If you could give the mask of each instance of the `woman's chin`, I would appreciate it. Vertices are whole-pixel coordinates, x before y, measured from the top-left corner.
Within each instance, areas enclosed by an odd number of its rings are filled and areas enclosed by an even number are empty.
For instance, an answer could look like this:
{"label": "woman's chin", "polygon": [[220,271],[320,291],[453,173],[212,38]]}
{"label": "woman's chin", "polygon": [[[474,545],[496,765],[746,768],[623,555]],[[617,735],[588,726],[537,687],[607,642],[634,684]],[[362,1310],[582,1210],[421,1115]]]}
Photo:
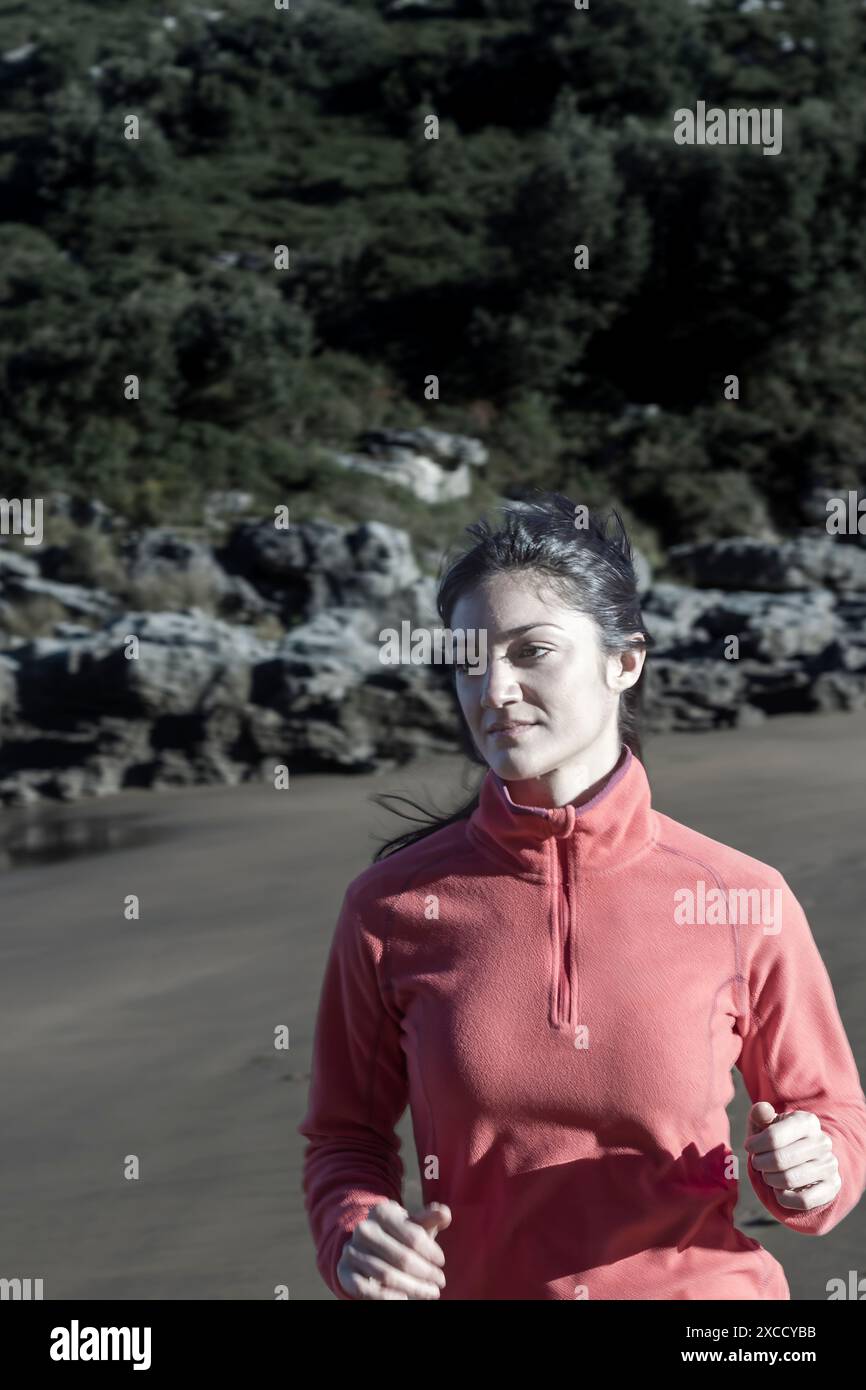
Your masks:
{"label": "woman's chin", "polygon": [[500,777],[504,780],[527,780],[534,779],[542,775],[545,766],[539,759],[537,755],[533,756],[519,749],[501,749],[490,759],[490,764]]}

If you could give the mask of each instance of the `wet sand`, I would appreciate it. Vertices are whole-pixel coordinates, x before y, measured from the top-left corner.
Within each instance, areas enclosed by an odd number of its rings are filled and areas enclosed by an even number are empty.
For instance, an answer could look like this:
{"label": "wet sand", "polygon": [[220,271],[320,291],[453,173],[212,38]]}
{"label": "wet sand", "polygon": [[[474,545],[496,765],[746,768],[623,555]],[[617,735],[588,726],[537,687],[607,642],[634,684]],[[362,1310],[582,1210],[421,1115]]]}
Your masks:
{"label": "wet sand", "polygon": [[[43,1278],[45,1298],[273,1299],[275,1285],[288,1284],[291,1299],[331,1299],[316,1271],[300,1186],[303,1141],[295,1129],[306,1107],[311,1040],[322,970],[345,886],[367,865],[379,840],[406,827],[368,798],[391,789],[450,810],[460,792],[460,758],[422,762],[387,775],[294,777],[287,793],[259,785],[131,792],[101,801],[4,813],[0,819],[2,914],[0,921],[0,1105],[4,1121],[0,1172],[0,1277]],[[866,714],[781,717],[739,732],[657,736],[643,750],[657,809],[780,869],[800,898],[827,966],[861,1074],[866,1079],[866,969],[864,827],[866,803]],[[794,1299],[826,1299],[826,1279],[864,1271],[866,1199],[828,1237],[800,1237],[776,1224],[752,1194],[741,1149],[749,1100],[736,1070],[737,1096],[731,1105],[732,1147],[742,1155],[738,1224],[782,1261]],[[400,1125],[407,1175],[404,1202],[411,1207],[421,1196],[408,1111]],[[140,920],[126,920],[123,901],[131,893],[140,898]],[[274,1028],[290,1028],[290,1051],[274,1051]],[[123,1177],[128,1154],[140,1160],[139,1180]]]}

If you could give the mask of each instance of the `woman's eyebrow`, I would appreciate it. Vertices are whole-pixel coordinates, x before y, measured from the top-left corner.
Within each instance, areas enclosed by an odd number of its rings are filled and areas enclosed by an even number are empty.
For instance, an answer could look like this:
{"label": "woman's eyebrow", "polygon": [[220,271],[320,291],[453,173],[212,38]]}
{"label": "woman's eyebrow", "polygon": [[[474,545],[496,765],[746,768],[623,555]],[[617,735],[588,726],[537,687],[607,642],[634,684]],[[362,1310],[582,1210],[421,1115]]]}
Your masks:
{"label": "woman's eyebrow", "polygon": [[540,621],[518,627],[496,634],[498,637],[508,638],[516,636],[539,627],[553,627],[562,630],[561,625],[544,621]]}

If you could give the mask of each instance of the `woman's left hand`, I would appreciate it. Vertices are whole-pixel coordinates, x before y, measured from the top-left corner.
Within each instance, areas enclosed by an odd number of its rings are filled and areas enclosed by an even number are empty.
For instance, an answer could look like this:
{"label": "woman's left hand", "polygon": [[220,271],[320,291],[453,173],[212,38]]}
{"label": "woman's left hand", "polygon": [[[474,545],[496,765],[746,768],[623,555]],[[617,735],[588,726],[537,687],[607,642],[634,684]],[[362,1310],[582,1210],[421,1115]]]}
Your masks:
{"label": "woman's left hand", "polygon": [[780,1205],[802,1211],[825,1205],[836,1197],[842,1186],[838,1161],[832,1150],[832,1138],[822,1129],[819,1117],[812,1112],[800,1110],[777,1114],[770,1102],[753,1103],[749,1113],[745,1147],[752,1160],[752,1166],[772,1190]]}

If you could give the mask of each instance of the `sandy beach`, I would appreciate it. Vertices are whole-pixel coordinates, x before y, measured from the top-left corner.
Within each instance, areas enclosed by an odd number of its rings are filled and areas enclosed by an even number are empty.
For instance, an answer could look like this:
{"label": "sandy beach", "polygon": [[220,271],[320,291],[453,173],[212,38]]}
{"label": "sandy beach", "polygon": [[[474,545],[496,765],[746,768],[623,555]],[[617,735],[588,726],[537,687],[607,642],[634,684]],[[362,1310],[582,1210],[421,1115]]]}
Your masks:
{"label": "sandy beach", "polygon": [[[264,785],[130,792],[100,801],[3,813],[2,822],[2,924],[0,934],[0,1103],[3,1115],[0,1277],[43,1278],[45,1299],[273,1299],[275,1285],[287,1284],[291,1299],[331,1299],[318,1275],[301,1194],[302,1140],[295,1130],[306,1105],[312,1034],[324,961],[345,886],[368,864],[378,841],[406,826],[368,800],[373,793],[396,790],[450,809],[460,793],[461,759],[422,762],[383,776],[295,776],[284,793]],[[657,809],[780,869],[798,895],[828,969],[861,1075],[866,1075],[866,975],[864,830],[866,802],[866,714],[782,717],[743,731],[656,736],[643,749]],[[800,1237],[776,1224],[752,1195],[743,1158],[738,1224],[782,1261],[794,1299],[825,1300],[827,1280],[864,1267],[866,1201],[825,1238]],[[407,1177],[404,1200],[411,1207],[420,1196],[408,1111],[401,1124]],[[733,1149],[741,1153],[748,1098],[736,1071],[737,1095],[730,1108]],[[274,1028],[290,1028],[290,1051],[274,1051]],[[131,893],[140,897],[140,920],[127,920],[123,904]],[[141,1162],[138,1181],[123,1177],[129,1154]]]}

